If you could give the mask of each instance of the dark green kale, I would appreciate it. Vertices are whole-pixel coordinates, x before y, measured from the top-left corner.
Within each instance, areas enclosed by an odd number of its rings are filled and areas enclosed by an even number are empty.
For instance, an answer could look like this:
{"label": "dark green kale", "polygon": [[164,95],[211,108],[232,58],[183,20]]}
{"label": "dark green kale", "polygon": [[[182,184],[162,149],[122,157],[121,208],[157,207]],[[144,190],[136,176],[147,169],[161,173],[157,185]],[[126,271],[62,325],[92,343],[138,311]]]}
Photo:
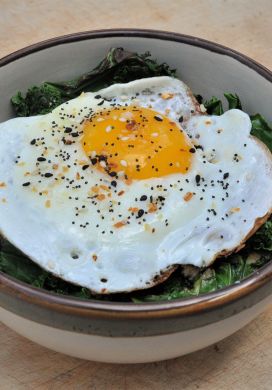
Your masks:
{"label": "dark green kale", "polygon": [[[212,96],[212,98],[204,103],[204,105],[209,115],[222,115],[224,112],[222,101],[216,97]],[[242,106],[239,97],[235,94],[229,93],[225,93],[224,95],[228,103],[228,109],[238,109],[242,110]],[[196,96],[200,97],[202,102],[203,98],[199,95]],[[199,98],[196,99],[200,102]]]}
{"label": "dark green kale", "polygon": [[225,93],[224,95],[228,102],[228,109],[238,109],[242,110],[242,106],[239,97],[238,98],[237,94]]}
{"label": "dark green kale", "polygon": [[208,114],[211,115],[222,115],[224,111],[223,110],[223,106],[221,100],[213,96],[209,101],[205,101],[204,105],[206,109]]}
{"label": "dark green kale", "polygon": [[265,143],[268,148],[272,151],[272,127],[268,125],[268,124],[264,118],[259,114],[255,114],[250,117],[251,118],[252,126],[251,134],[255,136],[260,139],[263,143]]}
{"label": "dark green kale", "polygon": [[272,251],[272,220],[270,219],[259,229],[249,241],[248,244],[252,249],[257,250],[264,250],[270,252]]}
{"label": "dark green kale", "polygon": [[123,48],[111,48],[104,59],[95,68],[79,77],[69,81],[57,83],[50,82],[46,82],[39,86],[34,86],[29,89],[24,97],[21,91],[11,98],[11,102],[15,110],[17,116],[26,116],[42,114],[46,114],[62,103],[77,96],[82,92],[95,91],[116,83],[125,83],[136,79],[159,76],[175,76],[175,70],[171,69],[166,63],[159,64],[154,60],[150,58],[150,53],[139,54],[124,50]]}
{"label": "dark green kale", "polygon": [[29,89],[24,97],[21,92],[19,92],[11,98],[11,102],[15,111],[16,116],[23,116],[42,115],[47,113],[51,111],[56,107],[61,104],[64,100],[61,90],[48,83],[44,83],[40,86],[35,86]]}

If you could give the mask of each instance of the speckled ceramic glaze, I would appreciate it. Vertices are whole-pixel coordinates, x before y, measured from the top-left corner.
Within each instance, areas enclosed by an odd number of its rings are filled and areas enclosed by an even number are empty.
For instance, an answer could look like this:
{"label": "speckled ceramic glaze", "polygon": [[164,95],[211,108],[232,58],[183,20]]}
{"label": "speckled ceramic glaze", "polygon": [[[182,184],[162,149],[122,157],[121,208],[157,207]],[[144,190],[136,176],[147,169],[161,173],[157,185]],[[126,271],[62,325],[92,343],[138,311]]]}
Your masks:
{"label": "speckled ceramic glaze", "polygon": [[[61,352],[87,359],[109,362],[143,362],[167,359],[197,350],[218,341],[236,331],[254,318],[272,302],[272,264],[271,262],[250,277],[240,283],[213,293],[203,295],[199,297],[151,304],[113,303],[94,301],[88,301],[52,294],[27,285],[0,273],[0,318],[7,325],[19,333],[45,346]],[[58,81],[72,78],[84,72],[91,67],[96,65],[110,47],[123,47],[137,52],[151,51],[152,56],[178,70],[178,76],[188,84],[194,92],[209,98],[213,95],[222,97],[224,91],[235,91],[242,99],[245,111],[251,113],[260,112],[271,121],[272,73],[252,60],[232,50],[197,38],[171,33],[141,30],[107,30],[74,34],[43,42],[18,51],[0,60],[0,122],[10,118],[12,114],[9,99],[17,90],[25,90],[31,85],[47,80]]]}

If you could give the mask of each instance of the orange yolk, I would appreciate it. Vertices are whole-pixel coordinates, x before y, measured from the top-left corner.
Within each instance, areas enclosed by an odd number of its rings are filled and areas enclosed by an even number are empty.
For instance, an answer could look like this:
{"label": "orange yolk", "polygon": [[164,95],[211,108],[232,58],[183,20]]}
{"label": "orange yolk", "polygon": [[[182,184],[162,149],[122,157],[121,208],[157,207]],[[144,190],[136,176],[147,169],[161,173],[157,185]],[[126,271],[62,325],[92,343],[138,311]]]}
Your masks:
{"label": "orange yolk", "polygon": [[184,173],[188,171],[190,167],[194,149],[188,138],[177,124],[165,116],[147,108],[129,106],[127,107],[116,107],[112,109],[102,111],[96,114],[89,120],[85,123],[82,140],[81,140],[84,151],[91,159],[92,163],[100,169],[113,174],[122,171],[128,179],[134,179],[138,180],[164,176],[176,173]]}

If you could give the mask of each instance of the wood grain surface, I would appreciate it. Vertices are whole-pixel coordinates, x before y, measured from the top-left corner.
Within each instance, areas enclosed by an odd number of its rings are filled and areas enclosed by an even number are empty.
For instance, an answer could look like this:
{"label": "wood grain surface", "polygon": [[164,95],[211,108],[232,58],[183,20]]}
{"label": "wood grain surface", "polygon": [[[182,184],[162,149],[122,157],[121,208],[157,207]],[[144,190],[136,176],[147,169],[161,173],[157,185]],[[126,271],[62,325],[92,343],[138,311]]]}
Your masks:
{"label": "wood grain surface", "polygon": [[[272,307],[249,325],[232,336],[215,345],[198,352],[176,359],[158,363],[134,365],[117,365],[88,362],[56,353],[39,346],[14,333],[3,325],[0,326],[0,389],[89,389],[93,390],[108,389],[150,390],[173,389],[230,390],[272,390]],[[231,47],[255,59],[267,67],[272,69],[272,31],[271,24],[272,0],[207,0],[203,1],[191,0],[156,0],[99,0],[95,1],[77,0],[66,1],[62,0],[0,0],[0,57],[27,45],[56,36],[74,32],[104,28],[125,27],[151,28],[173,31],[202,37]]]}

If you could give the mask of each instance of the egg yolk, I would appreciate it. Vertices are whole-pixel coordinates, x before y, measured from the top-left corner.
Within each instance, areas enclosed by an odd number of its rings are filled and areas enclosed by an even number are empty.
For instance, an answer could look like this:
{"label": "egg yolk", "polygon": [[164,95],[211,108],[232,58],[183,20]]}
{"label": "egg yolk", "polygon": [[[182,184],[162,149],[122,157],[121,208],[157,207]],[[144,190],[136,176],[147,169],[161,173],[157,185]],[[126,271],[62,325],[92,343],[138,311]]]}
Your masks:
{"label": "egg yolk", "polygon": [[164,176],[177,173],[185,173],[189,170],[192,158],[192,154],[195,150],[180,126],[166,116],[158,113],[148,108],[133,106],[117,107],[108,110],[105,109],[91,117],[84,125],[83,136],[81,141],[84,151],[90,158],[93,164],[100,170],[104,170],[113,177],[118,176],[121,172],[129,179],[133,179],[138,180]]}

